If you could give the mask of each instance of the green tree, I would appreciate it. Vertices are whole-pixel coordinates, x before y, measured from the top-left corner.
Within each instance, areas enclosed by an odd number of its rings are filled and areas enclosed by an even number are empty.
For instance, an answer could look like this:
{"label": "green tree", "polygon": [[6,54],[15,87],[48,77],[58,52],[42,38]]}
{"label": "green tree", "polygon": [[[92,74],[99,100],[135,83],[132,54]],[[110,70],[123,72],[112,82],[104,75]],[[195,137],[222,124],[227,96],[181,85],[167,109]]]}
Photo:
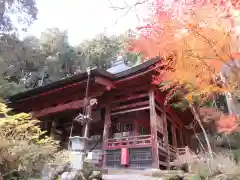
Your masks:
{"label": "green tree", "polygon": [[[17,33],[20,31],[26,31],[27,27],[31,24],[36,20],[38,11],[35,0],[22,1],[14,0],[2,0],[0,3],[0,31],[1,35],[0,40],[0,67],[1,65],[0,74],[0,82],[1,83],[0,93],[4,92],[9,92],[8,89],[10,90],[16,91],[15,87],[16,87],[21,73],[19,73],[12,69],[16,69],[15,64],[15,60],[19,60],[19,46],[20,42],[13,33]],[[10,80],[9,84],[5,83]],[[4,89],[1,88],[4,87]]]}
{"label": "green tree", "polygon": [[46,52],[47,56],[54,56],[58,53],[64,51],[65,48],[69,46],[68,37],[68,32],[65,30],[61,30],[57,28],[50,28],[43,32],[42,33],[40,39],[40,45],[42,49]]}
{"label": "green tree", "polygon": [[91,40],[87,40],[80,44],[79,47],[80,52],[84,54],[81,55],[85,58],[85,66],[90,66],[99,68],[103,68],[105,69],[110,67],[111,66],[111,62],[115,60],[119,52],[121,47],[120,48],[121,43],[118,38],[117,36],[108,37],[104,35],[98,35],[97,37]]}
{"label": "green tree", "polygon": [[[35,0],[27,0],[23,1],[15,0],[2,0],[0,3],[0,32],[3,33],[7,33],[18,30],[26,30],[26,28],[36,20],[38,11]],[[21,27],[21,29],[18,28]]]}
{"label": "green tree", "polygon": [[[18,92],[19,84],[22,88],[23,86],[30,87],[35,87],[37,83],[36,80],[34,82],[33,80],[35,76],[42,68],[45,62],[46,57],[45,52],[40,49],[38,44],[38,40],[33,37],[28,37],[21,41],[14,35],[4,35],[5,43],[0,44],[0,67],[1,65],[0,72],[0,76],[2,79],[3,84],[0,86],[5,88],[1,90],[5,92]],[[6,83],[8,80],[9,84]],[[9,93],[6,94],[9,95]]]}
{"label": "green tree", "polygon": [[6,96],[16,93],[55,81],[62,79],[77,73],[85,71],[88,66],[106,69],[110,68],[119,55],[125,56],[126,62],[130,65],[134,65],[139,58],[139,55],[127,52],[124,52],[124,42],[127,35],[113,36],[105,36],[101,34],[91,40],[87,40],[74,47],[69,44],[67,31],[61,30],[57,28],[50,28],[41,34],[40,39],[32,36],[25,37],[22,41],[14,34],[8,35],[4,35],[4,43],[0,44],[0,78],[2,79],[0,83],[0,94]]}
{"label": "green tree", "polygon": [[125,52],[124,47],[124,43],[127,36],[123,34],[124,35],[116,36],[106,36],[102,34],[100,34],[95,38],[91,40],[87,40],[82,43],[78,46],[76,48],[77,53],[79,58],[77,63],[81,68],[83,71],[87,66],[106,69],[110,68],[119,55],[125,56],[126,62],[127,63],[131,65],[135,64],[139,58],[138,54],[131,53],[129,52]]}
{"label": "green tree", "polygon": [[66,77],[70,75],[74,74],[74,64],[76,60],[77,56],[77,55],[74,48],[69,44],[68,39],[68,35],[67,31],[63,31],[57,28],[50,28],[52,29],[47,29],[47,31],[42,33],[40,40],[40,45],[41,49],[45,51],[47,57],[45,62],[46,72],[49,76],[49,81],[55,81]]}

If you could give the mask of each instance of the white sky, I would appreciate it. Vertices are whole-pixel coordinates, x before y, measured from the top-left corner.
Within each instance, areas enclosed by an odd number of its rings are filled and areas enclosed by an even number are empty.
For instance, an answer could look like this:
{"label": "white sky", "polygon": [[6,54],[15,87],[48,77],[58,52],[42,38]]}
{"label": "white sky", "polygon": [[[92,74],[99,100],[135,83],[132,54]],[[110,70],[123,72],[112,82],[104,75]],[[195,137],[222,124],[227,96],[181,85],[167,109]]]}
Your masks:
{"label": "white sky", "polygon": [[[124,0],[111,0],[110,4],[110,0],[37,0],[39,10],[38,19],[29,29],[27,33],[23,34],[23,36],[30,35],[40,36],[41,32],[45,30],[46,28],[57,27],[61,29],[67,29],[69,34],[69,40],[72,45],[80,43],[84,39],[92,38],[98,34],[105,31],[104,30],[107,26],[106,34],[119,34],[125,32],[127,29],[136,27],[139,23],[138,19],[143,10],[143,6],[138,6],[136,11],[134,7],[125,17],[126,10],[122,11],[115,11],[110,7],[112,2],[114,6],[120,7],[124,6]],[[135,4],[138,0],[127,0],[128,3]],[[137,18],[136,14],[138,14],[138,18]],[[116,24],[116,20],[118,20]]]}

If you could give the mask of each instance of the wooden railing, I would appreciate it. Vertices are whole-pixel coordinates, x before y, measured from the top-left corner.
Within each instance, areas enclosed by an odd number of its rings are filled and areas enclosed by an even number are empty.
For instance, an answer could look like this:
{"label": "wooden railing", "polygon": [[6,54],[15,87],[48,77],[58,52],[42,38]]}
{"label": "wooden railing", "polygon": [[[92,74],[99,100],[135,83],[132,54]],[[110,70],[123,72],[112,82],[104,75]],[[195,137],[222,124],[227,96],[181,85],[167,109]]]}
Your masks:
{"label": "wooden railing", "polygon": [[139,146],[144,145],[142,146],[150,145],[151,147],[151,135],[144,135],[140,136],[133,136],[117,138],[109,139],[107,141],[107,147],[109,148],[113,148],[117,147],[121,148],[122,147],[135,146]]}
{"label": "wooden railing", "polygon": [[[108,139],[107,142],[107,147],[105,148],[116,148],[131,147],[148,146],[152,146],[152,144],[151,135],[143,135],[141,136],[133,136],[116,138]],[[188,146],[187,146],[183,148],[176,148],[169,144],[165,144],[159,137],[157,140],[158,144],[158,148],[163,150],[167,152],[169,151],[173,156],[178,156],[188,154],[194,154],[189,148]]]}
{"label": "wooden railing", "polygon": [[171,155],[176,156],[184,155],[187,154],[192,155],[194,154],[188,146],[181,148],[176,148],[169,144],[168,145],[163,142],[163,139],[162,141],[159,137],[158,140],[158,148],[167,152],[169,149],[169,153],[170,151]]}
{"label": "wooden railing", "polygon": [[173,146],[169,144],[165,144],[162,139],[158,138],[158,148],[162,149],[163,150],[168,151],[169,148],[170,153],[176,154],[177,150],[177,149],[173,147]]}
{"label": "wooden railing", "polygon": [[169,145],[169,149],[170,153],[173,153],[175,155],[177,151],[177,148],[176,148],[169,144],[168,147]]}
{"label": "wooden railing", "polygon": [[177,155],[181,156],[180,155],[190,154],[188,155],[194,154],[188,146],[187,146],[183,148],[177,148]]}
{"label": "wooden railing", "polygon": [[167,149],[166,145],[163,141],[162,139],[158,138],[157,137],[158,148],[165,149]]}

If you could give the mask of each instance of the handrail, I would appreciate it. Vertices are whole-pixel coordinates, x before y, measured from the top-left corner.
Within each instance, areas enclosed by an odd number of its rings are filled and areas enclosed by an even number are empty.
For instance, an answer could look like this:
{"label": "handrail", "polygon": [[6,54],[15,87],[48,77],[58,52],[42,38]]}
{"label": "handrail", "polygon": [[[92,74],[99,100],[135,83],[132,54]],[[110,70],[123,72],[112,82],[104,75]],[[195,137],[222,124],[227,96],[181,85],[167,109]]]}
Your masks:
{"label": "handrail", "polygon": [[125,137],[113,138],[107,140],[109,141],[120,140],[124,139],[128,139],[141,138],[151,138],[151,135],[143,135],[139,136],[129,136]]}
{"label": "handrail", "polygon": [[164,148],[166,148],[166,144],[164,143],[162,139],[158,138],[157,137],[158,146]]}
{"label": "handrail", "polygon": [[[138,145],[142,145],[151,144],[151,135],[142,135],[140,136],[132,136],[116,138],[112,138],[107,140],[107,145],[110,149],[112,147],[125,146]],[[158,138],[157,139],[158,147],[167,150],[169,150],[170,153],[175,156],[180,156],[186,154],[194,154],[190,149],[188,146],[180,148],[177,148],[169,144],[165,144],[162,139]]]}
{"label": "handrail", "polygon": [[190,154],[194,154],[193,150],[192,152],[191,149],[187,146],[183,148],[177,148],[177,154],[179,155]]}
{"label": "handrail", "polygon": [[176,152],[176,148],[169,144],[168,144],[170,151],[172,151]]}
{"label": "handrail", "polygon": [[168,151],[169,149],[170,153],[172,153],[176,154],[177,150],[176,148],[169,144],[165,144],[162,139],[158,138],[157,137],[158,143],[158,145],[159,147],[164,149]]}
{"label": "handrail", "polygon": [[151,135],[144,135],[140,136],[133,136],[117,138],[109,139],[107,141],[107,146],[110,147],[125,146],[138,145],[142,145],[151,144]]}

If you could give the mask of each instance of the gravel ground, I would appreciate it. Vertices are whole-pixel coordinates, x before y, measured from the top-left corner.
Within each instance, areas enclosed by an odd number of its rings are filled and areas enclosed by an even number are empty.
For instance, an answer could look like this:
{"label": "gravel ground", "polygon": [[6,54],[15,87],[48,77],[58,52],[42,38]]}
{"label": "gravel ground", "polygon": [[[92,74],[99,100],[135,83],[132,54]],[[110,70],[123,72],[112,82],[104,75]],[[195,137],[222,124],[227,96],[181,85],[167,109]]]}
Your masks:
{"label": "gravel ground", "polygon": [[162,180],[161,178],[151,177],[150,176],[146,176],[138,174],[122,174],[118,175],[103,175],[103,179],[106,180]]}

